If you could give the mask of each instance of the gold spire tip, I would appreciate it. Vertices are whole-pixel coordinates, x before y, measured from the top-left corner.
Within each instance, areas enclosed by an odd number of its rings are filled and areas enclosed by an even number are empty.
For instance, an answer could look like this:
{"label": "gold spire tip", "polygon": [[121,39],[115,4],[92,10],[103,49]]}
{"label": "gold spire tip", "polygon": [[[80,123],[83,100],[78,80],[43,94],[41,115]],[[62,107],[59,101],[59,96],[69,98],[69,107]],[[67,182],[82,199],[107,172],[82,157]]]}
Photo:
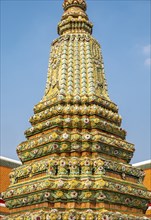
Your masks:
{"label": "gold spire tip", "polygon": [[64,10],[66,10],[70,7],[73,7],[74,6],[82,8],[85,12],[87,8],[86,1],[84,0],[64,0],[63,6]]}

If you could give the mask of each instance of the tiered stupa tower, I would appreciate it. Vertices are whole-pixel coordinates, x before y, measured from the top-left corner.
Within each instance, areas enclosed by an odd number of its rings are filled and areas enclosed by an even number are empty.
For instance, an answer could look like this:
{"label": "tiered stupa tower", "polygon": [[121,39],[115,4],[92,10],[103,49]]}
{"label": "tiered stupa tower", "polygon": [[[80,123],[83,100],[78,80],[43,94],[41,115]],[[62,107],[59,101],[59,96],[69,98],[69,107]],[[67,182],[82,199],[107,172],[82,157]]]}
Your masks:
{"label": "tiered stupa tower", "polygon": [[11,184],[8,189],[4,194],[7,207],[11,209],[11,214],[5,219],[14,220],[110,220],[135,220],[148,219],[143,217],[148,203],[149,195],[146,189],[142,184],[144,176],[144,172],[136,168],[132,167],[129,163],[133,155],[134,150],[134,146],[125,140],[126,132],[121,127],[121,118],[118,113],[118,107],[110,99],[108,93],[104,70],[103,60],[99,44],[92,36],[92,23],[90,22],[86,13],[86,4],[85,0],[65,0],[63,4],[64,13],[58,27],[59,38],[52,43],[45,94],[41,102],[34,107],[34,116],[30,118],[31,127],[25,133],[27,140],[19,145],[17,148],[18,155],[23,164],[22,166],[13,170],[10,175]]}

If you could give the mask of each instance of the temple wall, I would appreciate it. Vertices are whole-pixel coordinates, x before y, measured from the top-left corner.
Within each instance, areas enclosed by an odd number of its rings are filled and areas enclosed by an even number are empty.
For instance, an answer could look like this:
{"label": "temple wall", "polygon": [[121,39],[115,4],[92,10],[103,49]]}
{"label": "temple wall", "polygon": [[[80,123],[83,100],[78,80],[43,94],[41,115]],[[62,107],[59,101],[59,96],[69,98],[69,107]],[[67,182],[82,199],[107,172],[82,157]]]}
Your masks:
{"label": "temple wall", "polygon": [[[1,157],[0,158],[0,194],[3,192],[6,191],[6,190],[10,184],[9,174],[13,168],[18,167],[20,163],[19,161],[16,161],[9,158]],[[2,217],[9,213],[9,209],[7,207],[6,209],[5,202],[2,200],[1,195],[0,196],[0,219],[4,218]]]}
{"label": "temple wall", "polygon": [[[143,183],[145,187],[147,187],[148,190],[151,191],[151,160],[147,160],[149,161],[146,161],[134,164],[134,166],[142,169],[145,171],[145,176],[144,181]],[[146,213],[147,217],[151,217],[151,200],[148,208],[148,209]]]}

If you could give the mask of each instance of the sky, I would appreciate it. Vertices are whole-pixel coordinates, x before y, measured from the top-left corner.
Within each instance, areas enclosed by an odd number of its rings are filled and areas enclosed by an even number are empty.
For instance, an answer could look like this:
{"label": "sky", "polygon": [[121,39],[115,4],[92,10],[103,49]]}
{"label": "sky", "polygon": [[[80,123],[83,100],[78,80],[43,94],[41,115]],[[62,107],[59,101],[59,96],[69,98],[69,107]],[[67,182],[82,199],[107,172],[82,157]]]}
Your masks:
{"label": "sky", "polygon": [[[131,163],[147,160],[151,158],[150,141],[150,72],[151,63],[150,54],[151,43],[150,20],[151,15],[150,8],[151,1],[147,0],[87,0],[88,8],[87,12],[90,20],[94,23],[93,35],[101,45],[104,59],[106,76],[108,84],[109,93],[111,100],[115,102],[119,108],[119,112],[123,119],[122,126],[127,132],[127,141],[135,144],[135,152]],[[63,13],[62,4],[62,0],[1,0],[1,57],[1,151],[1,155],[7,157],[14,159],[18,159],[16,152],[16,146],[25,140],[24,132],[30,125],[28,120],[33,114],[33,107],[43,98],[46,81],[48,62],[51,42],[58,37],[57,32],[57,25]]]}

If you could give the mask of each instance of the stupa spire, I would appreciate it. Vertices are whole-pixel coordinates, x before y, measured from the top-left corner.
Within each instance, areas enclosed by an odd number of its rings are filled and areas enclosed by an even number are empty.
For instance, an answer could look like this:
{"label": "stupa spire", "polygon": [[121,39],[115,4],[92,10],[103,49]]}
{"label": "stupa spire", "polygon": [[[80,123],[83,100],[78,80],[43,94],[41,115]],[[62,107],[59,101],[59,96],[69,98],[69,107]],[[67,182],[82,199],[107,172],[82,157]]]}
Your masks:
{"label": "stupa spire", "polygon": [[64,13],[62,17],[61,21],[58,26],[58,34],[60,35],[70,33],[92,33],[92,28],[93,26],[91,22],[90,22],[86,13],[86,10],[87,6],[85,0],[65,0],[63,4]]}
{"label": "stupa spire", "polygon": [[103,61],[99,43],[91,36],[92,29],[92,25],[89,21],[86,11],[86,2],[83,0],[65,0],[63,4],[64,9],[64,13],[58,27],[59,37],[52,43],[50,55],[46,89],[43,99],[34,107],[34,114],[30,119],[31,127],[25,131],[26,141],[22,142],[17,148],[18,155],[23,165],[13,170],[10,175],[11,184],[3,196],[6,202],[6,206],[12,211],[4,220],[98,220],[123,220],[127,219],[134,220],[145,220],[144,215],[149,199],[149,195],[146,189],[142,184],[144,173],[139,169],[132,167],[129,163],[133,155],[134,150],[134,146],[126,141],[126,131],[121,128],[121,118],[118,112],[118,107],[109,99],[105,77]]}
{"label": "stupa spire", "polygon": [[50,56],[48,72],[45,94],[42,100],[43,101],[49,100],[53,98],[69,102],[71,101],[75,103],[82,102],[87,102],[97,100],[99,103],[99,99],[104,99],[110,101],[108,93],[107,85],[105,76],[103,59],[100,46],[98,42],[92,37],[92,29],[93,25],[89,20],[86,10],[87,6],[85,0],[65,0],[63,4],[64,12],[61,19],[60,23],[58,25],[58,31],[60,38],[56,40],[52,43],[52,48]]}

